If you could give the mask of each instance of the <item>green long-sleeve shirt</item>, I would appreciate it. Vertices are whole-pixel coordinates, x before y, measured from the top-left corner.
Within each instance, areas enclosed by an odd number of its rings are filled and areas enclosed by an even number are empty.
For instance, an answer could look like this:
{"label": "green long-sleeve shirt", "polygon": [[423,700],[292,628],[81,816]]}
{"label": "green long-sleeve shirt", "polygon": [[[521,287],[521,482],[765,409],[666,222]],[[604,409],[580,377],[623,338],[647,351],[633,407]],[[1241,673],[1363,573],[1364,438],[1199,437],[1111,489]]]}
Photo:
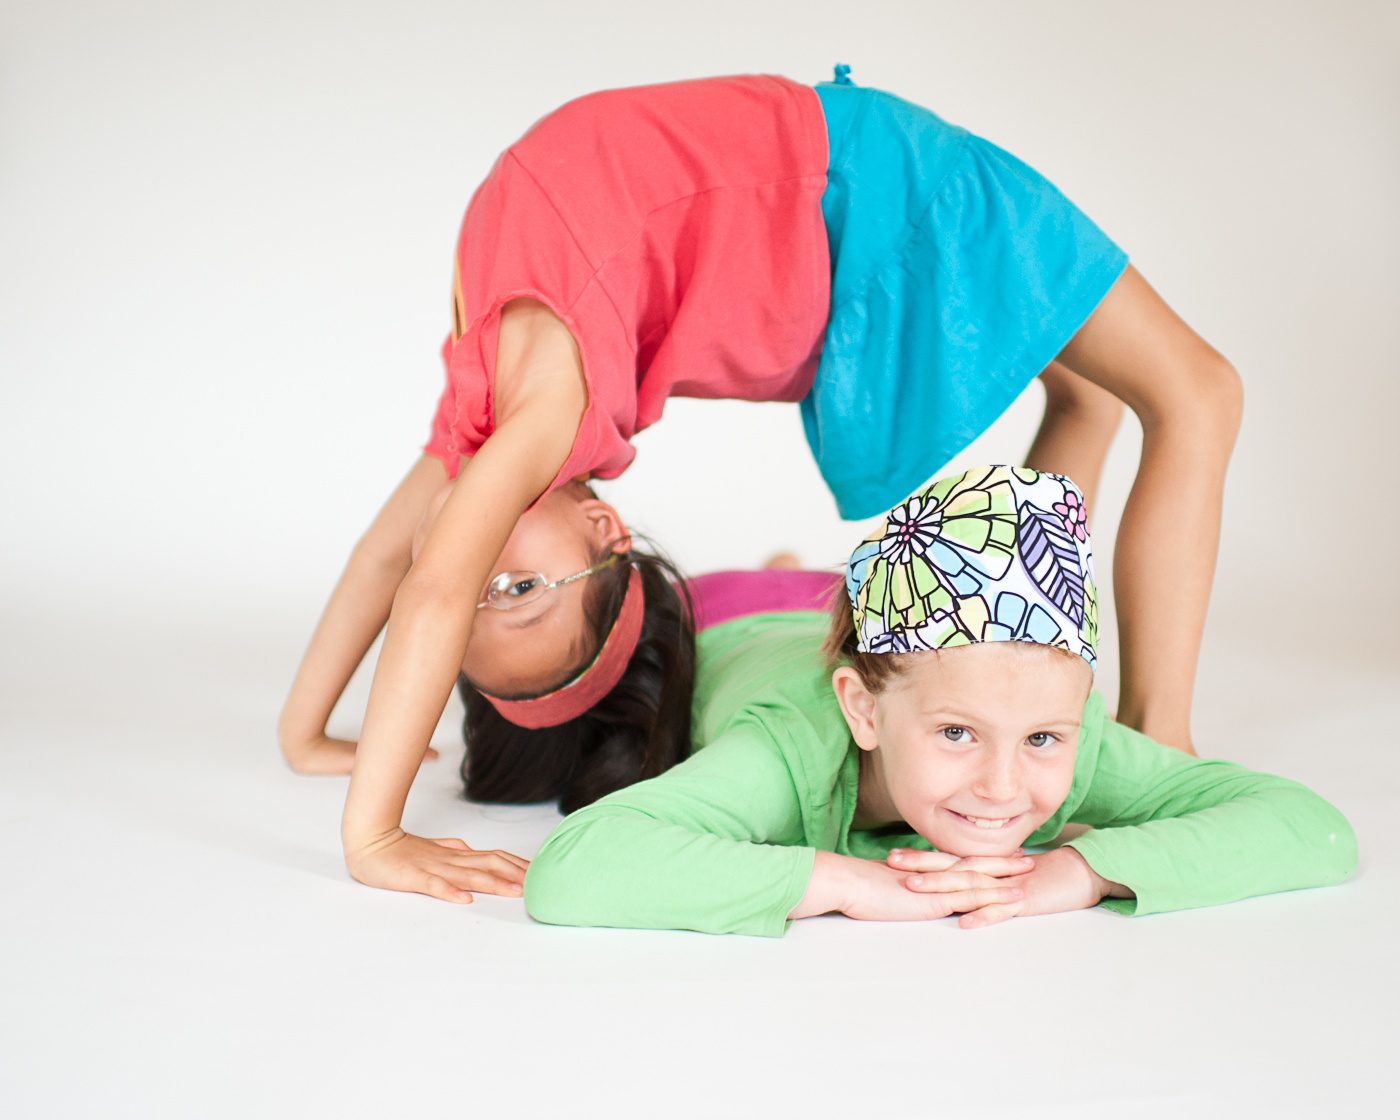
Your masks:
{"label": "green long-sleeve shirt", "polygon": [[[924,839],[899,827],[871,831],[851,830],[859,778],[858,752],[835,700],[819,651],[827,619],[815,613],[795,612],[738,618],[699,635],[691,758],[655,779],[634,784],[568,816],[548,837],[525,877],[525,900],[537,920],[559,924],[685,929],[779,936],[806,889],[817,849],[882,860],[892,847],[930,847]],[[1086,702],[1071,791],[1060,808],[1026,843],[1045,844],[1071,822],[1093,828],[1071,843],[1100,876],[1133,889],[1136,900],[1107,900],[1103,905],[1136,915],[1223,903],[1258,894],[1338,883],[1355,869],[1354,832],[1339,811],[1303,786],[1225,761],[1194,759],[1110,721],[1097,691]]]}

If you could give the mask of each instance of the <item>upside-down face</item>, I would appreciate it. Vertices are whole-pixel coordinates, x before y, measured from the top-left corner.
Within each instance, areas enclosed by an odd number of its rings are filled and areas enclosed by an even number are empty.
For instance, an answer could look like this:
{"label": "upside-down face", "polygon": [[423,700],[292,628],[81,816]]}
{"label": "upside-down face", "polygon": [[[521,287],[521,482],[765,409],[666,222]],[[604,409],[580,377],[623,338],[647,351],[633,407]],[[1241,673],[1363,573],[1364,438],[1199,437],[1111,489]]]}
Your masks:
{"label": "upside-down face", "polygon": [[[561,685],[596,652],[597,640],[589,631],[583,607],[587,578],[549,590],[537,600],[507,611],[486,606],[476,610],[462,670],[473,684],[489,694],[506,698],[538,695]],[[553,582],[592,567],[596,556],[611,549],[625,552],[629,546],[628,532],[610,505],[592,497],[587,488],[577,483],[551,491],[521,516],[476,601],[485,602],[491,580],[508,572],[541,573]],[[415,562],[428,539],[437,515],[451,490],[449,485],[429,505],[412,543]]]}

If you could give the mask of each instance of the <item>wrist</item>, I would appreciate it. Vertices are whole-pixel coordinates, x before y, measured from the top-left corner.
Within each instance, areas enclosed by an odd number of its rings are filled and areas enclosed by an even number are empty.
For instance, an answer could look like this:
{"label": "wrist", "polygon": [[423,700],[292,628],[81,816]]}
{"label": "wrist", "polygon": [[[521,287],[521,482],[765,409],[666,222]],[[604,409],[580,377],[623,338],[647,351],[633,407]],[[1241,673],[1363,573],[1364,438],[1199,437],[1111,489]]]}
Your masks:
{"label": "wrist", "polygon": [[403,829],[397,826],[375,832],[359,832],[342,829],[342,843],[347,862],[351,862],[358,858],[370,856],[388,847],[406,835]]}
{"label": "wrist", "polygon": [[1105,898],[1113,896],[1126,897],[1132,895],[1126,888],[1103,877],[1096,872],[1081,852],[1069,846],[1058,849],[1074,864],[1082,882],[1085,908],[1095,906]]}
{"label": "wrist", "polygon": [[787,916],[792,920],[838,911],[844,912],[850,907],[852,879],[848,865],[852,857],[844,857],[831,852],[817,850],[815,856],[806,891],[797,905]]}

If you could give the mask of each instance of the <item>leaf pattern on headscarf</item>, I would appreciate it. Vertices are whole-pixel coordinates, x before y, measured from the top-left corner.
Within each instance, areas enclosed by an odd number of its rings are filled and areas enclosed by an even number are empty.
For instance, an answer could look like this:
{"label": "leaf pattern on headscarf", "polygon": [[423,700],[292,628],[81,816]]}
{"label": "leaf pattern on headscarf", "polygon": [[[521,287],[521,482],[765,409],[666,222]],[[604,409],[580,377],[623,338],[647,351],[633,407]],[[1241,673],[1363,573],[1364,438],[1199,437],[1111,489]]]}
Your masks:
{"label": "leaf pattern on headscarf", "polygon": [[1084,578],[1074,540],[1066,531],[1062,522],[1056,515],[1025,502],[1020,509],[1019,539],[1022,562],[1037,587],[1078,627],[1084,618]]}

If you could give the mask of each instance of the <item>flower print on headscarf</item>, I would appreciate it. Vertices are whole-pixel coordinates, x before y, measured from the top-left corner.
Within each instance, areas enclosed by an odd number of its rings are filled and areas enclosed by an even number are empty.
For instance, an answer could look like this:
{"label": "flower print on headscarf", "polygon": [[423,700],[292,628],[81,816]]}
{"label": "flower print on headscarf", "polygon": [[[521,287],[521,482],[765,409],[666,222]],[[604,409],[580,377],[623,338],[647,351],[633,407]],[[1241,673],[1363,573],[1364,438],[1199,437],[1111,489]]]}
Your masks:
{"label": "flower print on headscarf", "polygon": [[984,641],[1011,640],[1058,646],[1083,655],[1093,666],[1097,636],[1097,606],[1082,495],[1068,479],[1024,468],[988,466],[936,481],[894,509],[852,554],[845,575],[861,652],[896,654],[938,649]]}
{"label": "flower print on headscarf", "polygon": [[920,642],[946,642],[962,630],[955,619],[958,601],[978,595],[987,582],[1004,576],[1016,551],[1017,512],[1010,471],[1004,467],[987,467],[933,483],[890,512],[885,521],[853,554],[847,570],[847,589],[855,606],[857,630],[873,634],[916,633]]}
{"label": "flower print on headscarf", "polygon": [[1063,502],[1052,504],[1051,509],[1060,516],[1067,533],[1081,542],[1087,541],[1087,511],[1078,493],[1073,490],[1067,490]]}

